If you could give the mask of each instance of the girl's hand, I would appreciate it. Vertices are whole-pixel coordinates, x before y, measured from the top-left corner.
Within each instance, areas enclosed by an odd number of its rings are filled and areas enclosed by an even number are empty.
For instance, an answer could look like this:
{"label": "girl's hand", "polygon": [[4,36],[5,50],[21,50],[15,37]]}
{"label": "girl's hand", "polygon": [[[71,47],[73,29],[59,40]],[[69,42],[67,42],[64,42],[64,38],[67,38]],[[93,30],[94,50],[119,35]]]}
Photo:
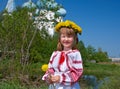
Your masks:
{"label": "girl's hand", "polygon": [[60,76],[59,75],[53,76],[55,75],[51,75],[51,81],[54,83],[58,83],[60,80]]}
{"label": "girl's hand", "polygon": [[48,83],[52,84],[53,83],[51,79],[51,75],[49,74],[46,80]]}

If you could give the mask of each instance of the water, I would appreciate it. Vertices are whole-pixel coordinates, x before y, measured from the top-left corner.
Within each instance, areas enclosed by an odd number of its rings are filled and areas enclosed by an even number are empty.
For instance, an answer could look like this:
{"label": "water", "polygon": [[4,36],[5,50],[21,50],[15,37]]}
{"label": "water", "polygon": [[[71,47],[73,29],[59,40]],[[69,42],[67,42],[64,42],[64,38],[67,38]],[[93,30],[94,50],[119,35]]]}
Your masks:
{"label": "water", "polygon": [[92,75],[83,75],[83,77],[82,78],[87,81],[88,85],[93,87],[93,89],[99,89],[101,85],[102,87],[103,83],[108,82],[110,80],[108,79],[110,78],[106,77],[102,80],[97,80],[97,77]]}

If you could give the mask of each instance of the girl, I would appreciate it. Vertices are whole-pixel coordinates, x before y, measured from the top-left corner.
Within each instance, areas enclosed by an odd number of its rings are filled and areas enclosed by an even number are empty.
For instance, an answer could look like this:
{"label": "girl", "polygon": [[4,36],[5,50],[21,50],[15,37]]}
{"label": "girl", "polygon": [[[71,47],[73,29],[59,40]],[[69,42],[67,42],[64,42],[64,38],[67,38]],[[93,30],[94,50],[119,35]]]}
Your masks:
{"label": "girl", "polygon": [[44,80],[50,84],[49,89],[80,89],[79,82],[78,84],[78,79],[82,76],[83,70],[82,60],[80,52],[77,50],[76,46],[78,42],[77,33],[81,33],[82,31],[82,30],[79,26],[74,23],[75,22],[70,21],[66,20],[68,21],[58,23],[55,28],[55,31],[59,33],[59,39],[57,47],[57,51],[54,51],[51,56],[48,67],[48,69],[45,74],[42,78]]}

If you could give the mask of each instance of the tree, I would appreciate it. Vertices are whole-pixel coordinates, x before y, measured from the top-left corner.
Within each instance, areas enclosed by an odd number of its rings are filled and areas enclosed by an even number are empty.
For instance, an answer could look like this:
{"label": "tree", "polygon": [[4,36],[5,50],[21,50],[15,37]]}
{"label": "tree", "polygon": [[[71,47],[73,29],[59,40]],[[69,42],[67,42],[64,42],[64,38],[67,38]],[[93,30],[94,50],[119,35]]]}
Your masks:
{"label": "tree", "polygon": [[78,44],[78,49],[80,50],[83,61],[84,62],[87,60],[88,56],[87,51],[83,42],[84,41],[79,41]]}
{"label": "tree", "polygon": [[108,62],[109,60],[109,58],[107,52],[103,52],[102,49],[103,48],[98,48],[98,50],[95,54],[95,55],[94,59],[98,62]]}
{"label": "tree", "polygon": [[1,48],[4,53],[4,54],[8,54],[9,51],[10,53],[10,51],[14,53],[13,55],[15,54],[20,57],[20,62],[24,64],[24,63],[28,62],[29,56],[30,46],[31,48],[32,42],[36,34],[37,30],[32,24],[33,22],[30,18],[28,14],[28,10],[26,8],[22,9],[19,8],[17,11],[15,11],[12,13],[11,14],[5,13],[3,17],[4,18],[1,23],[1,30],[0,30],[2,33],[1,44]]}
{"label": "tree", "polygon": [[88,59],[89,60],[94,60],[95,52],[96,54],[96,49],[90,45],[87,45],[89,46],[85,49],[87,49]]}

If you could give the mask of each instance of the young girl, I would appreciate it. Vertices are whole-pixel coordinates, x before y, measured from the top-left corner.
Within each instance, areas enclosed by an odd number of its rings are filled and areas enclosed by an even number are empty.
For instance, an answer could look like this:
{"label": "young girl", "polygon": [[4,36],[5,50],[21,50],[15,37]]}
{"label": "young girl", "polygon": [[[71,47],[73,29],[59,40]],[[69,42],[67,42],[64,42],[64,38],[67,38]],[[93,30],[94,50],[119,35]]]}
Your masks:
{"label": "young girl", "polygon": [[50,84],[49,89],[80,89],[80,87],[78,81],[81,76],[82,76],[83,70],[82,60],[81,55],[79,51],[76,47],[76,46],[78,42],[77,33],[81,33],[82,31],[82,29],[77,25],[73,22],[68,20],[64,22],[60,22],[56,25],[55,30],[55,31],[59,33],[59,38],[57,47],[57,51],[54,51],[51,56],[48,67],[48,69],[45,74],[42,78],[43,80],[47,80],[45,81]]}

